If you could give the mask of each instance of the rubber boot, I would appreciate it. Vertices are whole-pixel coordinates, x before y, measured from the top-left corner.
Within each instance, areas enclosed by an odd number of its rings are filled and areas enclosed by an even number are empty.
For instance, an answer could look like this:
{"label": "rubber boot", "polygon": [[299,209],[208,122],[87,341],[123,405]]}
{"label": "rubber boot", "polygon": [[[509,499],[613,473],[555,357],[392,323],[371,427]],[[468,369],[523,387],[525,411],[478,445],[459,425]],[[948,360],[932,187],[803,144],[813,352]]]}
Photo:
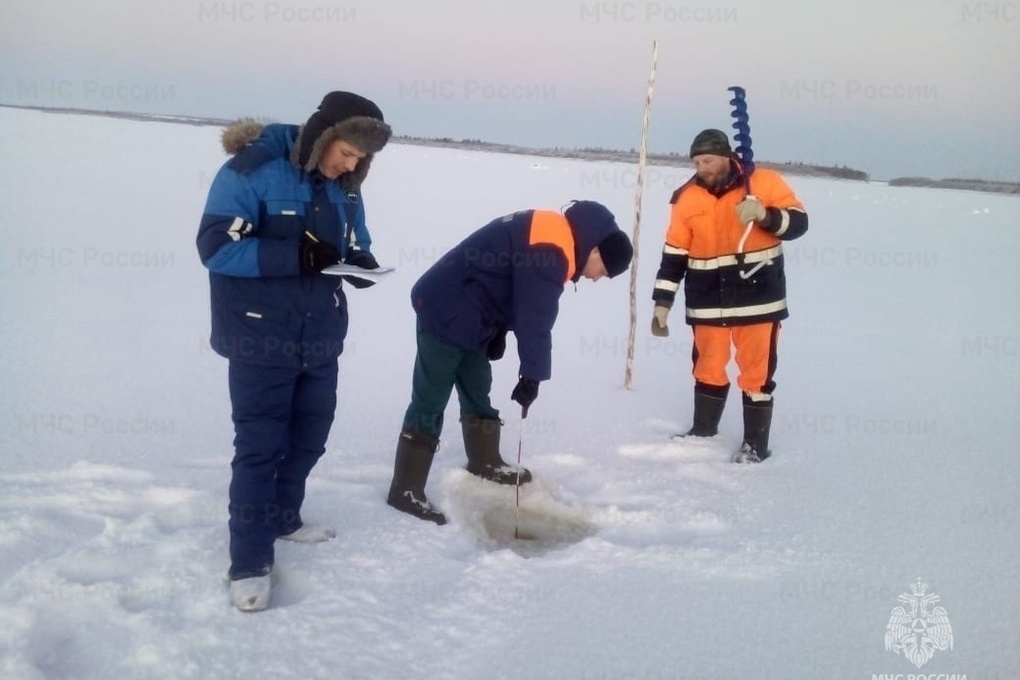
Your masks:
{"label": "rubber boot", "polygon": [[401,511],[442,526],[447,523],[446,517],[428,501],[424,491],[433,459],[439,443],[438,439],[418,432],[402,431],[399,437],[395,457],[394,472],[387,500],[389,505]]}
{"label": "rubber boot", "polygon": [[734,458],[734,462],[741,463],[760,463],[771,455],[768,446],[773,410],[773,400],[753,402],[745,394],[743,402],[744,439],[740,450]]}
{"label": "rubber boot", "polygon": [[466,453],[468,460],[467,470],[472,474],[495,483],[509,485],[521,485],[532,481],[532,473],[527,468],[512,466],[504,461],[499,453],[501,421],[497,419],[485,419],[470,415],[462,414],[461,421]]}
{"label": "rubber boot", "polygon": [[729,390],[729,385],[721,386],[708,385],[700,382],[695,384],[694,393],[694,404],[693,427],[682,436],[711,437],[717,435],[719,426]]}

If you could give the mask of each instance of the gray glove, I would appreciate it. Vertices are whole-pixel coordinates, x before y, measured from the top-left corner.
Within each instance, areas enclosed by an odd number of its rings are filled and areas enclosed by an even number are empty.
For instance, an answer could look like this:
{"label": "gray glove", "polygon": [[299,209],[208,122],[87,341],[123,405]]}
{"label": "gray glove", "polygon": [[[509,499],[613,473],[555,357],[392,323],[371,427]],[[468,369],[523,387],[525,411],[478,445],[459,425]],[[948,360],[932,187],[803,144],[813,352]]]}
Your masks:
{"label": "gray glove", "polygon": [[749,222],[754,222],[760,224],[766,221],[767,217],[767,212],[765,207],[755,198],[749,196],[736,205],[736,212],[741,224],[745,225]]}
{"label": "gray glove", "polygon": [[653,316],[651,324],[651,331],[654,336],[663,337],[669,336],[669,329],[667,323],[667,318],[671,308],[664,305],[655,305],[653,312]]}

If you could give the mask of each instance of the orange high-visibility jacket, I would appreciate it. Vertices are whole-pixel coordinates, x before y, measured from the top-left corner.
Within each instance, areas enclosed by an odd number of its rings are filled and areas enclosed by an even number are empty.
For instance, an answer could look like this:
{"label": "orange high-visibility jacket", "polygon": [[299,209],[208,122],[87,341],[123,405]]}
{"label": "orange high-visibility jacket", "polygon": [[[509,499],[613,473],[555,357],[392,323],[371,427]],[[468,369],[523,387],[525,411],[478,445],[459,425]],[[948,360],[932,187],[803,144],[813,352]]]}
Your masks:
{"label": "orange high-visibility jacket", "polygon": [[[752,172],[748,188],[739,163],[734,159],[732,180],[721,190],[712,192],[693,177],[673,194],[671,216],[653,295],[656,304],[671,307],[681,281],[686,275],[685,292],[686,322],[692,325],[738,326],[788,318],[782,241],[798,238],[807,231],[807,215],[802,204],[778,172],[763,167]],[[754,195],[767,209],[767,220],[752,227],[741,247],[747,225],[739,223],[735,206],[749,194]]]}

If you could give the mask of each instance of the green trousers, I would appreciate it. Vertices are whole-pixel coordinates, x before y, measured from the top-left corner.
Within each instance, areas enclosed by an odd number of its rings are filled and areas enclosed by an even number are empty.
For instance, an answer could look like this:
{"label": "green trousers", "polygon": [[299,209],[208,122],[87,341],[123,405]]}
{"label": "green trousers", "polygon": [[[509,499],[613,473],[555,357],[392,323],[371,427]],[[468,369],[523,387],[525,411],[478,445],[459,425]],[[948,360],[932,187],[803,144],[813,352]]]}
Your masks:
{"label": "green trousers", "polygon": [[402,428],[439,438],[443,427],[444,413],[452,393],[453,387],[457,389],[461,413],[487,419],[499,419],[499,412],[492,407],[489,397],[492,385],[492,370],[485,348],[474,350],[464,350],[423,331],[419,327],[416,334],[417,350],[413,373],[412,397],[404,418]]}

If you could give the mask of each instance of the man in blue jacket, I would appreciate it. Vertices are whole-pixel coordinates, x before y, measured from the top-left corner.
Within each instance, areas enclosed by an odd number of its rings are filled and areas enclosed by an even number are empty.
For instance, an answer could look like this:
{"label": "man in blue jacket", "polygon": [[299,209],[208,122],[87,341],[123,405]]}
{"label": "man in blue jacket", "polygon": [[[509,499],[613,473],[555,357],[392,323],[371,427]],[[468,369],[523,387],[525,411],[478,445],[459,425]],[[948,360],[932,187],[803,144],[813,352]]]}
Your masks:
{"label": "man in blue jacket", "polygon": [[[259,611],[268,605],[275,538],[314,543],[336,536],[331,529],[303,524],[300,513],[307,476],[322,454],[335,415],[338,362],[348,326],[347,303],[340,278],[320,274],[325,267],[341,262],[375,269],[360,190],[373,157],[388,141],[392,132],[375,103],[350,92],[330,92],[304,126],[240,122],[223,132],[223,147],[234,157],[226,162],[213,181],[197,236],[198,253],[209,271],[212,319],[211,345],[216,352],[229,359],[229,385],[235,434],[229,500],[231,601],[239,610]],[[356,287],[367,285],[367,279],[348,279]]]}
{"label": "man in blue jacket", "polygon": [[522,484],[531,480],[531,472],[508,465],[500,456],[500,415],[490,402],[492,375],[491,362],[503,356],[507,331],[515,332],[520,362],[519,381],[510,398],[522,405],[522,417],[538,396],[539,383],[551,377],[551,332],[558,313],[559,300],[566,282],[615,276],[627,270],[633,255],[632,245],[607,208],[594,201],[573,202],[563,213],[545,210],[527,210],[500,217],[473,233],[436,262],[416,283],[410,296],[417,315],[417,352],[413,374],[412,396],[398,440],[388,504],[403,512],[443,525],[447,518],[427,500],[424,490],[443,425],[443,413],[456,386],[469,473],[500,484]]}

